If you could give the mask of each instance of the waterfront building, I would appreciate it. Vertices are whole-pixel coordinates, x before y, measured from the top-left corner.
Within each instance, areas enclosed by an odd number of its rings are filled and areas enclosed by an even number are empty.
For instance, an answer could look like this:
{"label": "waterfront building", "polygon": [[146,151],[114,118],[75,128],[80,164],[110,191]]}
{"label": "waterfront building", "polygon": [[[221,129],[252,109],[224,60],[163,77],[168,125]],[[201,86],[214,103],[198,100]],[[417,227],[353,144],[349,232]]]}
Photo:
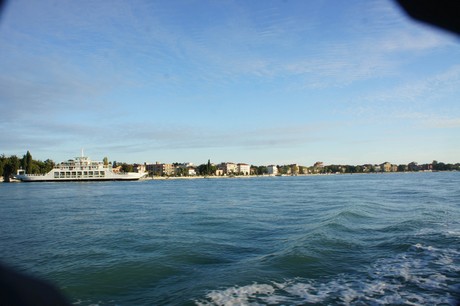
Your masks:
{"label": "waterfront building", "polygon": [[383,171],[384,172],[391,172],[392,168],[392,167],[391,163],[387,162],[386,162],[382,164],[381,163],[381,167]]}
{"label": "waterfront building", "polygon": [[277,175],[278,173],[278,169],[276,165],[271,165],[267,166],[267,173],[270,175]]}
{"label": "waterfront building", "polygon": [[133,170],[138,173],[142,173],[146,172],[146,165],[145,163],[143,164],[134,164]]}
{"label": "waterfront building", "polygon": [[174,175],[175,173],[175,166],[171,164],[161,163],[157,162],[154,164],[147,164],[146,166],[146,170],[153,175],[162,176],[166,175],[167,176]]}
{"label": "waterfront building", "polygon": [[250,173],[250,165],[243,163],[238,163],[237,166],[237,173],[245,175],[249,175]]}
{"label": "waterfront building", "polygon": [[183,176],[181,175],[190,176],[195,176],[196,174],[196,170],[194,164],[189,162],[185,162],[187,163],[178,164],[175,170],[176,174],[176,175]]}
{"label": "waterfront building", "polygon": [[218,169],[221,169],[225,175],[229,175],[232,174],[237,173],[238,168],[236,163],[231,162],[224,162],[226,163],[221,163],[218,167]]}

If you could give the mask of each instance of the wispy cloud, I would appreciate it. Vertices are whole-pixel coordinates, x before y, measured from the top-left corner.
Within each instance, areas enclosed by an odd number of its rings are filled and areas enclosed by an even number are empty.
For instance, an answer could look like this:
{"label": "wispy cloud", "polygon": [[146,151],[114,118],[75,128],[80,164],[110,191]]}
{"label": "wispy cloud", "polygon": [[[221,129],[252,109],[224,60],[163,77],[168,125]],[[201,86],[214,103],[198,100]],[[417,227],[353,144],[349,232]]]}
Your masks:
{"label": "wispy cloud", "polygon": [[450,98],[459,94],[460,88],[460,66],[458,65],[450,68],[443,72],[421,79],[411,80],[401,84],[396,84],[389,88],[379,91],[374,91],[363,95],[354,101],[349,103],[348,112],[358,115],[375,118],[401,118],[404,116],[410,116],[414,119],[420,118],[420,114],[425,114],[429,117],[451,115],[459,112],[458,105]]}
{"label": "wispy cloud", "polygon": [[276,1],[264,3],[231,1],[218,2],[188,1],[179,3],[114,1],[110,2],[72,1],[30,3],[19,0],[11,3],[3,18],[0,30],[0,98],[3,118],[0,127],[9,133],[0,134],[0,147],[45,146],[49,148],[68,148],[78,142],[100,147],[140,152],[159,149],[210,148],[235,148],[260,150],[287,147],[296,147],[323,139],[325,134],[355,133],[356,124],[346,125],[342,121],[369,118],[369,122],[384,117],[424,124],[428,127],[457,128],[460,109],[453,102],[459,94],[460,68],[456,60],[445,58],[436,68],[413,69],[438,55],[455,55],[452,38],[408,21],[391,3],[375,1],[357,4],[322,2]]}

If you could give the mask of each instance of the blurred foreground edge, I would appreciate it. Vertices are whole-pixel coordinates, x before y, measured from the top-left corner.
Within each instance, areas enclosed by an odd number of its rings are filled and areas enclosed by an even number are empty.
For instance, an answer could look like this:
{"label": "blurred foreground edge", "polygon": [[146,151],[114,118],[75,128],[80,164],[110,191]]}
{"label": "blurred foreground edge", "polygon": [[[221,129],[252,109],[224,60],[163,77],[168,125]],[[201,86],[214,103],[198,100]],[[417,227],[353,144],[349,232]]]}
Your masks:
{"label": "blurred foreground edge", "polygon": [[422,22],[430,24],[460,35],[460,1],[456,0],[396,0],[396,1],[410,17]]}
{"label": "blurred foreground edge", "polygon": [[0,263],[0,306],[24,306],[35,305],[39,306],[50,305],[71,305],[58,289],[52,285],[44,281],[18,272]]}

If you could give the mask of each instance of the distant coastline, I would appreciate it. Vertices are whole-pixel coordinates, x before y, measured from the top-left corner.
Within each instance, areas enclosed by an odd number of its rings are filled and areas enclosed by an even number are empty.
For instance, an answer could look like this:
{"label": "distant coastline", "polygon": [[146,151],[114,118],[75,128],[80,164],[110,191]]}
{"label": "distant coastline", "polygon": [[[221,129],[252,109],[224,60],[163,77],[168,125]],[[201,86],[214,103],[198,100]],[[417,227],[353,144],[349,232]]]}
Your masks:
{"label": "distant coastline", "polygon": [[[145,173],[145,180],[185,179],[244,178],[262,177],[289,176],[329,175],[344,174],[400,173],[413,172],[456,171],[460,171],[460,163],[445,163],[434,160],[432,163],[420,164],[413,162],[406,164],[393,164],[389,162],[378,164],[346,165],[329,164],[319,161],[310,166],[305,166],[297,164],[279,165],[253,165],[245,163],[223,162],[216,164],[210,161],[199,165],[191,163],[164,163],[160,162],[150,163],[137,163],[131,164],[123,162],[109,161],[108,157],[104,157],[103,162],[110,165],[116,172],[124,173],[129,172]],[[19,169],[25,170],[26,174],[45,174],[51,171],[56,165],[54,161],[50,159],[43,161],[33,159],[31,153],[28,151],[21,159],[15,155],[10,156],[0,155],[0,182],[11,182]]]}
{"label": "distant coastline", "polygon": [[430,173],[443,172],[458,172],[456,169],[451,171],[423,171],[389,172],[382,172],[362,173],[334,173],[320,174],[322,173],[314,174],[309,174],[287,175],[249,175],[245,176],[241,175],[235,176],[182,176],[184,177],[176,176],[161,176],[147,177],[140,179],[140,181],[163,180],[184,180],[207,179],[241,179],[264,178],[268,178],[291,177],[303,177],[326,176],[338,176],[361,175],[380,175],[403,174]]}

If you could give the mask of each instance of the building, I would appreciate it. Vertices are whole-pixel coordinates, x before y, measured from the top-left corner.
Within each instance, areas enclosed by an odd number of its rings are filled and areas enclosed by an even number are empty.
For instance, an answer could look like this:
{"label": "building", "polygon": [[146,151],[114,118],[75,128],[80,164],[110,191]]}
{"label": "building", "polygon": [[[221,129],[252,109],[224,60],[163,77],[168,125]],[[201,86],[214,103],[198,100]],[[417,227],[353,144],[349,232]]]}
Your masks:
{"label": "building", "polygon": [[146,169],[150,174],[158,176],[170,176],[175,174],[175,166],[171,164],[168,164],[156,162],[155,164],[148,164],[146,165]]}
{"label": "building", "polygon": [[228,175],[237,173],[238,169],[238,168],[237,164],[231,162],[227,162],[225,163],[221,163],[218,167],[218,169],[222,170],[225,175]]}
{"label": "building", "polygon": [[391,163],[387,162],[386,162],[382,164],[381,165],[382,171],[385,172],[390,172],[392,171],[392,167]]}
{"label": "building", "polygon": [[146,172],[146,165],[145,163],[143,164],[134,164],[133,170],[135,171],[133,172],[141,173]]}
{"label": "building", "polygon": [[245,175],[250,175],[250,165],[243,163],[238,163],[237,166],[237,173]]}
{"label": "building", "polygon": [[270,175],[277,175],[278,173],[278,169],[276,165],[271,165],[267,166],[267,173]]}
{"label": "building", "polygon": [[176,171],[176,175],[183,176],[194,176],[196,175],[196,171],[195,167],[193,163],[184,163],[177,165],[177,166],[175,170]]}

